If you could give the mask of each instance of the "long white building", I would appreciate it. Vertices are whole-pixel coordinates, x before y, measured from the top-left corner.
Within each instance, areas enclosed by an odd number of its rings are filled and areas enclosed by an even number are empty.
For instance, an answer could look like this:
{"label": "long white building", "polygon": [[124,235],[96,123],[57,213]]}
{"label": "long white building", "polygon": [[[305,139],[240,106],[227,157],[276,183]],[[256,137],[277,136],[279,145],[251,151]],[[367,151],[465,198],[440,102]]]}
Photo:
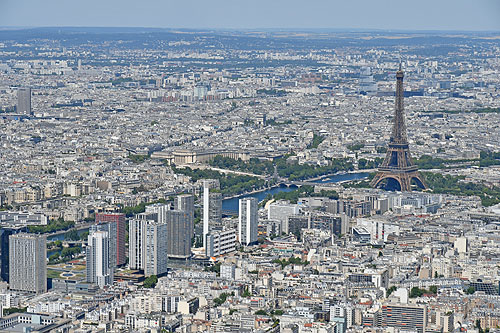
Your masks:
{"label": "long white building", "polygon": [[257,242],[258,232],[258,202],[256,198],[252,197],[247,198],[239,199],[239,209],[238,232],[238,238],[240,243],[244,245],[248,245]]}
{"label": "long white building", "polygon": [[215,179],[209,179],[203,181],[203,244],[205,249],[207,249],[207,236],[210,231],[209,227],[211,223],[220,223],[222,218],[222,197],[221,193],[217,191],[219,188],[219,181]]}
{"label": "long white building", "polygon": [[108,232],[104,231],[94,231],[88,235],[88,245],[86,249],[86,278],[87,282],[93,283],[102,288],[113,283],[113,267],[110,261],[110,238]]}

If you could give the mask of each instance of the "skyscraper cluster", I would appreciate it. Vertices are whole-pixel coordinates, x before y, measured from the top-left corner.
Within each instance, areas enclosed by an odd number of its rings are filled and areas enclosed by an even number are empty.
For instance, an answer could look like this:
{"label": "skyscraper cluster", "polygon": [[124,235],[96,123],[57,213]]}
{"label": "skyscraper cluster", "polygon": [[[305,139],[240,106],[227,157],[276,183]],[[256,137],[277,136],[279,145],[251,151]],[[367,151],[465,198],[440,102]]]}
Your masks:
{"label": "skyscraper cluster", "polygon": [[95,219],[97,224],[97,228],[108,232],[110,236],[110,263],[115,266],[123,266],[126,262],[125,240],[126,226],[125,215],[121,213],[97,213]]}
{"label": "skyscraper cluster", "polygon": [[136,269],[144,271],[145,276],[158,275],[164,275],[167,271],[167,258],[186,259],[191,256],[191,245],[194,227],[194,197],[191,195],[179,195],[175,199],[173,204],[158,204],[147,206],[145,212],[137,215],[129,221],[129,265],[131,269]]}
{"label": "skyscraper cluster", "polygon": [[112,284],[113,280],[113,273],[115,268],[126,263],[125,250],[125,230],[126,224],[125,219],[125,215],[120,213],[107,214],[101,213],[96,213],[96,225],[89,227],[88,245],[86,249],[86,259],[87,257],[86,270],[87,282],[96,284],[100,287],[107,285]]}
{"label": "skyscraper cluster", "polygon": [[258,234],[258,202],[256,198],[251,197],[239,199],[239,216],[237,228],[233,228],[222,223],[222,196],[219,189],[219,184],[218,180],[211,179],[203,180],[203,241],[206,257],[216,257],[230,252],[234,250],[238,241],[243,245],[250,245],[256,243]]}
{"label": "skyscraper cluster", "polygon": [[158,221],[159,213],[144,212],[146,213],[137,214],[135,218],[129,221],[129,265],[131,269],[143,270],[145,276],[158,275],[164,275],[167,271],[167,224]]}

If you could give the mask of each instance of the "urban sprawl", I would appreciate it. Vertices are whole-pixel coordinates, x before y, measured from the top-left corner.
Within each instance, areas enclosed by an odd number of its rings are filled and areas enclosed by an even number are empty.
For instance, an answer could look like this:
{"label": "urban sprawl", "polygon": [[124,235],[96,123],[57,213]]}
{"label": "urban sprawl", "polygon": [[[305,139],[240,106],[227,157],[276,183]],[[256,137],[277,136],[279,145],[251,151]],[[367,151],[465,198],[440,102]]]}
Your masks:
{"label": "urban sprawl", "polygon": [[500,332],[500,37],[492,33],[400,33],[378,32],[206,31],[143,29],[44,28],[0,31],[0,332],[257,332],[318,333],[373,332]]}

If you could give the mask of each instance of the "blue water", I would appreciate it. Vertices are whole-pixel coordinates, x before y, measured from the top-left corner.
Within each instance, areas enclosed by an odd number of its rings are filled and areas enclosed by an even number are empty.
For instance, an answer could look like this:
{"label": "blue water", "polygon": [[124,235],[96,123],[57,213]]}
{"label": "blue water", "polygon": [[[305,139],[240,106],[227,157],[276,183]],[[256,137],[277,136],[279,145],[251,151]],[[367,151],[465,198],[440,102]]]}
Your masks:
{"label": "blue water", "polygon": [[[281,192],[289,192],[294,190],[298,187],[291,185],[293,186],[288,187],[284,185],[279,186],[259,192],[247,195],[243,195],[239,197],[223,200],[222,205],[222,210],[225,211],[238,212],[239,206],[239,198],[253,197],[257,198],[259,202],[266,198],[268,194],[273,194]],[[356,180],[366,178],[370,174],[361,172],[362,173],[347,173],[324,177],[320,179],[312,182],[320,184],[331,183],[335,183],[345,181]]]}
{"label": "blue water", "polygon": [[[49,242],[59,240],[64,241],[65,239],[65,233],[61,233],[63,234],[52,235],[54,236],[48,236],[47,238],[47,242]],[[78,230],[78,235],[80,235],[84,233],[89,231],[89,229],[87,228],[83,229]]]}
{"label": "blue water", "polygon": [[297,189],[297,187],[293,185],[289,187],[283,185],[280,186],[269,189],[251,194],[241,196],[223,200],[222,205],[222,210],[227,211],[238,212],[239,208],[239,199],[250,197],[256,197],[259,202],[265,199],[268,194],[273,194],[281,192],[289,192]]}
{"label": "blue water", "polygon": [[[65,239],[65,233],[61,234],[60,234],[47,237],[47,243],[52,242],[58,240],[64,241]],[[56,253],[58,253],[62,251],[60,250],[49,250],[51,251],[47,251],[47,258]],[[90,230],[87,228],[83,229],[78,230],[78,234],[81,236],[84,232],[88,232]]]}

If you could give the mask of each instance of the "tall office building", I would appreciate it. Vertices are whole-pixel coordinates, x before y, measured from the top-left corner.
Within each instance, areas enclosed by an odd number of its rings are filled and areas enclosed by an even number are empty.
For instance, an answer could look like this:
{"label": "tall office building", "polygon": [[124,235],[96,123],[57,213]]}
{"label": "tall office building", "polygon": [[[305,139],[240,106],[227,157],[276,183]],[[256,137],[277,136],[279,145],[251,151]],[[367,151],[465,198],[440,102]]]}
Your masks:
{"label": "tall office building", "polygon": [[23,114],[30,115],[32,114],[31,103],[31,88],[19,88],[18,91],[17,113],[18,114]]}
{"label": "tall office building", "polygon": [[194,218],[194,196],[190,194],[183,194],[176,196],[174,199],[174,210],[179,210],[186,211],[190,216],[190,217]]}
{"label": "tall office building", "polygon": [[190,237],[193,237],[194,233],[194,196],[189,194],[182,194],[184,195],[179,195],[174,198],[174,210],[178,210],[186,212],[188,215],[189,225],[189,229]]}
{"label": "tall office building", "polygon": [[126,226],[125,215],[121,213],[97,213],[95,220],[99,227],[97,227],[98,230],[107,231],[109,234],[110,250],[110,263],[114,266],[120,266],[126,264],[125,236],[126,232],[125,233]]}
{"label": "tall office building", "polygon": [[0,276],[3,281],[9,282],[9,237],[14,234],[27,231],[27,228],[24,226],[8,226],[0,228]]}
{"label": "tall office building", "polygon": [[156,223],[158,214],[151,212],[144,212],[136,215],[134,219],[129,220],[129,267],[132,269],[136,269],[140,270],[144,268],[143,243],[145,222]]}
{"label": "tall office building", "polygon": [[22,233],[10,235],[9,240],[9,285],[11,290],[38,293],[44,293],[47,291],[46,246],[46,237],[42,235]]}
{"label": "tall office building", "polygon": [[241,244],[248,245],[257,242],[258,231],[257,233],[258,225],[258,202],[256,198],[252,197],[247,198],[239,199],[239,209],[238,232],[239,241]]}
{"label": "tall office building", "polygon": [[209,233],[209,225],[212,223],[220,223],[222,219],[222,196],[219,191],[219,181],[214,179],[208,179],[203,181],[203,242],[205,249],[207,244],[206,237]]}
{"label": "tall office building", "polygon": [[143,270],[146,276],[155,275],[161,275],[167,272],[167,223],[157,222],[158,216],[156,213],[144,213],[136,215],[136,218],[129,221],[129,268],[134,269]]}
{"label": "tall office building", "polygon": [[87,282],[95,284],[102,288],[113,283],[113,269],[114,265],[110,262],[110,239],[108,231],[94,231],[88,234],[88,245],[86,248],[86,278]]}
{"label": "tall office building", "polygon": [[144,225],[143,220],[136,218],[129,220],[129,265],[130,269],[136,269],[138,270],[143,269],[143,251],[142,244],[143,246]]}
{"label": "tall office building", "polygon": [[143,244],[144,266],[143,268],[145,276],[160,275],[167,273],[167,224],[155,222],[146,221],[143,228],[144,232]]}
{"label": "tall office building", "polygon": [[179,258],[183,259],[191,257],[191,239],[192,235],[191,230],[191,226],[188,213],[181,210],[171,210],[167,212],[167,230],[168,235],[167,240],[167,248],[168,256],[174,258]]}
{"label": "tall office building", "polygon": [[155,220],[158,222],[162,223],[166,223],[167,219],[167,213],[171,208],[170,204],[165,204],[157,203],[159,204],[154,204],[146,206],[145,212],[148,213],[152,214],[150,213],[156,214],[156,216]]}

